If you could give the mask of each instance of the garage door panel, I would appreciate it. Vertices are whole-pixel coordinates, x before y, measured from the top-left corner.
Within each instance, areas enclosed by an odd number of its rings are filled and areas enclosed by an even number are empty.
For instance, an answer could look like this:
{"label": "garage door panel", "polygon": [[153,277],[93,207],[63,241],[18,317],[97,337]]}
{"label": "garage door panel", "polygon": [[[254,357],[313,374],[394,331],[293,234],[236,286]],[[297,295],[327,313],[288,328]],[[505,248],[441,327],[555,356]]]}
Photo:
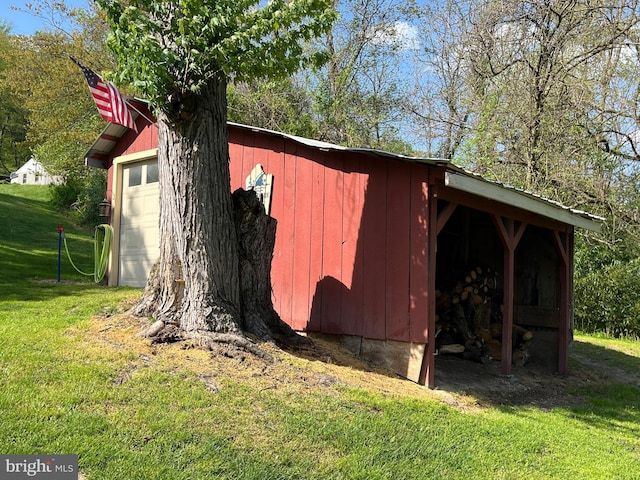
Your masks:
{"label": "garage door panel", "polygon": [[119,251],[119,284],[138,287],[144,287],[149,271],[159,256],[159,202],[157,177],[149,167],[158,163],[154,161],[137,162],[123,166],[123,184],[121,200]]}
{"label": "garage door panel", "polygon": [[142,252],[150,248],[156,247],[158,246],[157,235],[153,227],[140,227],[135,225],[126,228],[126,235],[121,235],[120,248],[121,256],[130,254],[134,252]]}
{"label": "garage door panel", "polygon": [[133,258],[121,258],[120,267],[120,284],[135,287],[145,287],[147,277],[154,263],[147,261],[141,261],[138,255]]}
{"label": "garage door panel", "polygon": [[143,211],[142,205],[138,196],[131,192],[129,192],[127,197],[124,200],[122,206],[122,218],[130,221],[142,215]]}
{"label": "garage door panel", "polygon": [[125,194],[122,205],[122,219],[130,221],[139,221],[144,218],[147,218],[151,215],[158,215],[159,211],[159,201],[157,184],[152,184],[152,186],[144,189],[138,188],[130,188]]}
{"label": "garage door panel", "polygon": [[156,217],[155,223],[158,224],[159,206],[159,200],[157,182],[152,191],[144,195],[143,210],[144,215],[147,216],[155,215]]}

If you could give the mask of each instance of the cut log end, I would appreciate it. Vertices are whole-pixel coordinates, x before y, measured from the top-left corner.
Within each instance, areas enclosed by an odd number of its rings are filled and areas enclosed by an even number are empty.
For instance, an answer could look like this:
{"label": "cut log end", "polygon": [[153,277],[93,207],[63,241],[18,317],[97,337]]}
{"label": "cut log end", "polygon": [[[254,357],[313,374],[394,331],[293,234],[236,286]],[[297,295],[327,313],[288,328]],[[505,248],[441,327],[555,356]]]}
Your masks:
{"label": "cut log end", "polygon": [[156,321],[137,335],[148,338],[156,337],[165,327],[165,323],[161,320]]}
{"label": "cut log end", "polygon": [[448,345],[444,345],[439,348],[439,353],[442,354],[460,354],[464,352],[465,350],[465,346],[460,344],[446,344]]}

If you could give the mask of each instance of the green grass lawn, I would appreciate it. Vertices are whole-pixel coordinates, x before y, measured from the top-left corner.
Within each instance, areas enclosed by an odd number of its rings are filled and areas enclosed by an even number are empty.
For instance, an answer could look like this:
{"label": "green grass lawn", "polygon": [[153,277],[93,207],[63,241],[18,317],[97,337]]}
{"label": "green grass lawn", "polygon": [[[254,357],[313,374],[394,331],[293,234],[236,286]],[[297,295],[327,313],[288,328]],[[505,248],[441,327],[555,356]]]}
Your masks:
{"label": "green grass lawn", "polygon": [[[90,480],[250,479],[640,479],[640,389],[638,384],[595,378],[592,385],[577,392],[585,398],[581,405],[548,409],[529,407],[454,408],[429,391],[393,377],[281,353],[278,362],[270,366],[250,357],[233,358],[172,346],[153,346],[135,336],[136,323],[119,314],[140,292],[134,289],[98,287],[63,263],[63,283],[56,284],[57,224],[66,222],[48,208],[46,188],[0,186],[0,454],[59,453],[79,454],[80,471]],[[571,369],[592,368],[599,363],[618,373],[640,368],[640,344],[616,340],[578,335]],[[75,262],[92,270],[92,231],[65,226]]]}

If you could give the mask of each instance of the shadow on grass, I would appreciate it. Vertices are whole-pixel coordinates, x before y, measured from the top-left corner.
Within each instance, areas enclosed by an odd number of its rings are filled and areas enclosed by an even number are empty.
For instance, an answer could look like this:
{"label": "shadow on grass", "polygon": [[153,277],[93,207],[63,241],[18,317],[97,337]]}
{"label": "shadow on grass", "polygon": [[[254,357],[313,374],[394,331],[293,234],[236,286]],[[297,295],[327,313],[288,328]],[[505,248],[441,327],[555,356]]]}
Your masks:
{"label": "shadow on grass", "polygon": [[436,360],[436,388],[452,393],[473,396],[481,406],[521,407],[526,406],[548,409],[557,407],[576,408],[586,408],[592,412],[595,406],[600,413],[608,409],[603,402],[612,402],[609,406],[615,410],[604,416],[612,418],[622,405],[632,405],[631,419],[636,419],[640,411],[640,358],[623,352],[585,342],[575,341],[570,350],[570,373],[565,377],[539,365],[513,366],[511,376],[501,375],[500,363],[495,361],[485,365],[450,356],[439,356]]}
{"label": "shadow on grass", "polygon": [[572,359],[579,363],[585,368],[591,368],[598,374],[611,377],[616,380],[624,382],[627,377],[632,383],[635,379],[635,384],[640,385],[640,357],[628,354],[612,348],[606,348],[596,344],[579,340],[575,340],[572,345],[571,352]]}
{"label": "shadow on grass", "polygon": [[46,283],[36,280],[32,281],[24,280],[23,281],[12,283],[4,283],[0,281],[0,301],[17,302],[45,301],[67,296],[79,296],[84,292],[90,290],[94,290],[100,287],[92,283],[66,282],[56,283],[55,280],[50,280]]}
{"label": "shadow on grass", "polygon": [[[57,279],[58,263],[58,224],[67,222],[64,218],[52,210],[44,195],[40,198],[26,198],[18,195],[29,191],[19,191],[14,195],[0,193],[0,208],[4,214],[0,218],[0,300],[21,299],[21,287],[15,286],[31,279]],[[93,240],[91,231],[69,227],[68,232],[70,251],[77,266],[88,273],[93,272]],[[62,279],[80,282],[91,282],[91,277],[81,275],[75,271],[62,247],[61,254],[61,269]],[[25,290],[38,290],[30,284]]]}
{"label": "shadow on grass", "polygon": [[566,413],[567,417],[584,423],[590,427],[624,431],[634,433],[636,437],[640,436],[640,387],[618,384],[583,387],[577,390],[589,399],[587,405],[572,407]]}
{"label": "shadow on grass", "polygon": [[[566,376],[561,376],[548,367],[534,364],[512,367],[512,375],[506,376],[501,374],[501,364],[498,360],[483,364],[448,355],[437,356],[435,364],[435,389],[457,395],[464,395],[483,407],[535,407],[547,410],[555,408],[585,408],[591,411],[595,405],[601,413],[610,408],[614,410],[608,417],[623,421],[625,417],[616,418],[615,413],[630,416],[627,420],[633,420],[640,411],[640,357],[584,342],[575,341],[570,351],[570,373]],[[292,355],[311,361],[317,361],[347,367],[365,372],[373,372],[395,378],[400,377],[390,371],[381,369],[352,354],[342,347],[337,339],[332,339],[328,336],[312,336],[312,344],[285,348]],[[621,405],[631,404],[636,410],[626,414],[618,412]]]}

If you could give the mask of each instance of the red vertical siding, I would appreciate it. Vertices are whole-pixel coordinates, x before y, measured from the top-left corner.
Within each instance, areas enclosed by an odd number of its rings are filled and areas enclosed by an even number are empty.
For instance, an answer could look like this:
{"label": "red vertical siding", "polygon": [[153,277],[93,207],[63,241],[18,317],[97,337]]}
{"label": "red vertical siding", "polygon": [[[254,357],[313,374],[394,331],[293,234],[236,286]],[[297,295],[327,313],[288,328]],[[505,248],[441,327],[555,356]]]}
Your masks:
{"label": "red vertical siding", "polygon": [[[142,132],[145,134],[136,136],[134,142],[141,141],[142,143],[137,150],[148,150],[154,148],[157,144],[157,138],[158,130],[156,125],[147,125]],[[135,136],[134,132],[130,130],[127,135]]]}
{"label": "red vertical siding", "polygon": [[426,342],[427,337],[428,301],[428,280],[429,270],[427,250],[428,246],[429,221],[428,196],[428,166],[413,163],[411,181],[411,213],[410,222],[411,250],[410,282],[409,286],[410,300],[410,341],[422,343]]}
{"label": "red vertical siding", "polygon": [[105,196],[106,200],[112,203],[113,206],[112,198],[113,196],[113,190],[114,176],[115,170],[113,166],[113,164],[111,164],[108,169],[107,178],[107,188]]}
{"label": "red vertical siding", "polygon": [[307,329],[311,331],[320,331],[322,326],[322,305],[323,247],[324,225],[325,170],[324,163],[326,153],[315,149],[312,154],[313,161],[311,168],[312,182],[310,194],[311,198],[310,233],[310,254],[309,277],[310,281],[309,290],[311,309]]}
{"label": "red vertical siding", "polygon": [[363,263],[362,247],[364,243],[361,232],[364,203],[365,176],[360,172],[360,156],[352,156],[345,159],[344,186],[342,226],[342,282],[344,286],[341,299],[341,322],[343,334],[360,335],[362,330],[363,282]]}
{"label": "red vertical siding", "polygon": [[[286,259],[282,257],[284,253],[281,233],[286,226],[287,216],[291,214],[285,211],[285,172],[284,149],[283,141],[281,142],[278,149],[274,151],[267,152],[264,168],[265,172],[273,175],[273,187],[271,199],[271,216],[278,221],[276,237],[276,242],[272,264],[273,302],[276,310],[282,315],[281,308],[282,296],[287,292],[283,292],[284,277],[287,266]],[[283,321],[290,322],[290,317],[282,316]]]}
{"label": "red vertical siding", "polygon": [[140,152],[154,148],[156,148],[158,144],[158,132],[157,125],[153,124],[153,125],[147,123],[144,127],[139,127],[139,132],[137,135],[132,129],[126,132],[111,152],[114,157]]}
{"label": "red vertical siding", "polygon": [[386,270],[385,275],[386,283],[386,338],[405,341],[409,341],[409,300],[410,240],[409,236],[410,228],[410,165],[405,162],[390,162],[388,172],[386,238]]}
{"label": "red vertical siding", "polygon": [[363,216],[363,235],[364,239],[363,252],[364,271],[363,294],[363,326],[362,335],[368,338],[379,339],[385,339],[385,319],[386,309],[385,280],[386,218],[387,186],[387,161],[371,157],[367,162],[368,179],[366,189]]}
{"label": "red vertical siding", "polygon": [[231,190],[233,191],[241,186],[244,188],[243,167],[243,162],[242,160],[244,147],[243,146],[244,137],[243,132],[233,129],[229,129],[229,150],[230,162],[229,164],[230,172]]}
{"label": "red vertical siding", "polygon": [[241,170],[244,178],[240,179],[244,185],[244,180],[249,174],[256,164],[261,162],[256,157],[255,151],[256,133],[247,129],[244,134],[241,166]]}
{"label": "red vertical siding", "polygon": [[275,217],[278,221],[279,259],[279,279],[280,284],[279,299],[280,308],[277,312],[290,323],[292,316],[293,272],[293,255],[295,232],[295,224],[296,206],[295,202],[296,180],[296,159],[294,146],[287,144],[284,156],[284,169],[282,195],[283,207],[281,216]]}
{"label": "red vertical siding", "polygon": [[312,214],[312,199],[311,195],[313,183],[311,153],[306,149],[300,146],[296,158],[296,184],[294,205],[295,209],[294,240],[292,254],[293,258],[292,309],[291,326],[295,329],[301,330],[305,329],[309,320],[310,310],[310,280],[311,236]]}
{"label": "red vertical siding", "polygon": [[[362,334],[364,326],[364,310],[363,312],[364,300],[365,267],[364,250],[365,241],[364,232],[364,211],[366,199],[366,193],[368,178],[368,174],[360,170],[358,177],[358,183],[360,195],[360,207],[358,212],[360,216],[358,235],[358,249],[355,261],[353,283],[352,289],[356,292],[356,297],[359,303],[359,314],[357,328],[358,335]],[[365,159],[361,159],[361,166],[365,163]]]}
{"label": "red vertical siding", "polygon": [[328,333],[342,333],[341,319],[342,281],[342,240],[343,192],[343,159],[334,153],[326,155],[324,209],[323,256],[322,331]]}
{"label": "red vertical siding", "polygon": [[[277,144],[277,139],[268,138],[270,137],[265,138],[248,129],[245,133],[243,149],[242,154],[242,170],[244,177],[242,180],[242,188],[246,188],[245,180],[258,163],[265,167],[267,152],[276,150]],[[265,152],[265,147],[269,147]]]}
{"label": "red vertical siding", "polygon": [[419,383],[423,385],[426,384],[430,388],[435,387],[435,361],[436,305],[435,294],[436,272],[437,240],[437,200],[436,179],[433,174],[433,170],[429,169],[429,181],[427,191],[428,226],[429,230],[429,234],[427,238],[427,263],[428,267],[427,284],[427,342],[424,353],[419,378]]}

